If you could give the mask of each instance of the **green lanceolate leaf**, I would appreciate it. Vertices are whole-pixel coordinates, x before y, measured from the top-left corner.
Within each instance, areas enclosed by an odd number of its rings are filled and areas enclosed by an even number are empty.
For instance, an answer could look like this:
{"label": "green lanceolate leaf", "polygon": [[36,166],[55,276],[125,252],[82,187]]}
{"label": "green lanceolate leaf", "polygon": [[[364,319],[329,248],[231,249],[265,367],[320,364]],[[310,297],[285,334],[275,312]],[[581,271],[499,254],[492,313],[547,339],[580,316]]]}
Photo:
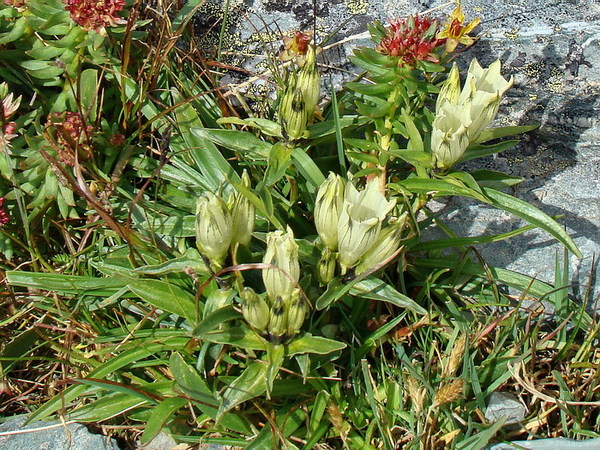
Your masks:
{"label": "green lanceolate leaf", "polygon": [[224,117],[218,119],[216,123],[223,124],[233,124],[251,127],[259,129],[263,133],[269,136],[277,137],[282,138],[281,125],[276,122],[267,119],[257,118],[250,118],[242,119],[238,117]]}
{"label": "green lanceolate leaf", "polygon": [[102,278],[82,276],[45,273],[37,273],[14,271],[8,271],[6,275],[9,283],[14,286],[19,286],[48,291],[53,291],[64,294],[72,294],[96,296],[108,296],[117,292],[127,284],[127,281],[115,278]]}
{"label": "green lanceolate leaf", "polygon": [[392,183],[388,186],[401,192],[417,194],[428,194],[434,196],[438,196],[459,195],[474,198],[486,203],[491,203],[486,197],[479,192],[468,187],[457,179],[434,179],[418,178],[414,177],[396,183]]}
{"label": "green lanceolate leaf", "polygon": [[267,355],[268,365],[266,374],[267,382],[267,396],[270,396],[270,394],[273,389],[273,384],[281,366],[284,360],[285,354],[285,349],[283,345],[267,343]]}
{"label": "green lanceolate leaf", "polygon": [[581,258],[582,254],[573,240],[564,229],[564,228],[548,215],[528,203],[509,195],[490,188],[483,188],[484,194],[491,199],[492,204],[496,207],[511,213],[547,232],[561,242],[565,247],[579,258]]}
{"label": "green lanceolate leaf", "polygon": [[266,341],[255,333],[256,332],[244,327],[238,326],[236,327],[232,327],[217,331],[205,332],[195,334],[195,336],[205,341],[217,344],[222,344],[231,345],[249,350],[266,350]]}
{"label": "green lanceolate leaf", "polygon": [[222,324],[235,319],[241,318],[241,315],[230,306],[226,306],[221,308],[220,308],[215,311],[202,320],[198,327],[194,328],[193,335],[197,336],[204,335],[210,332],[217,328]]}
{"label": "green lanceolate leaf", "polygon": [[528,132],[539,128],[539,123],[534,125],[526,126],[512,126],[493,128],[489,128],[481,132],[476,141],[478,143],[482,143],[487,142],[491,140],[502,138],[508,136],[512,136]]}
{"label": "green lanceolate leaf", "polygon": [[[214,420],[216,419],[219,406],[219,402],[210,390],[203,377],[202,378],[195,368],[188,364],[179,353],[175,352],[170,356],[169,367],[177,384],[177,388],[194,400],[195,404],[202,413]],[[241,417],[232,413],[226,413],[221,418],[221,425],[226,428],[233,431],[246,434],[251,432],[248,422]]]}
{"label": "green lanceolate leaf", "polygon": [[143,433],[140,439],[142,445],[146,445],[155,438],[166,425],[176,412],[188,403],[187,399],[176,397],[172,397],[164,400],[154,407],[152,409],[151,415],[147,422]]}
{"label": "green lanceolate leaf", "polygon": [[370,277],[355,284],[350,290],[350,295],[366,299],[381,301],[393,304],[402,308],[409,309],[418,314],[426,315],[427,311],[413,300],[405,295],[399,292],[391,286],[378,278]]}
{"label": "green lanceolate leaf", "polygon": [[[177,125],[192,157],[196,165],[195,169],[199,170],[206,179],[205,183],[209,185],[213,190],[217,189],[225,180],[239,181],[239,177],[235,172],[233,168],[212,141],[202,136],[203,125],[197,113],[193,107],[189,102],[184,102],[174,111],[177,118]],[[174,92],[174,101],[181,103],[183,99],[178,92]]]}
{"label": "green lanceolate leaf", "polygon": [[286,355],[291,356],[308,353],[317,354],[327,354],[341,350],[346,347],[346,344],[338,341],[318,336],[314,336],[308,333],[305,333],[291,342],[286,347]]}
{"label": "green lanceolate leaf", "polygon": [[143,300],[155,307],[160,309],[177,315],[186,319],[192,324],[196,322],[196,306],[194,296],[190,293],[179,287],[170,283],[156,280],[144,279],[127,281],[128,288]]}
{"label": "green lanceolate leaf", "polygon": [[502,152],[510,149],[517,145],[521,141],[515,140],[510,140],[504,141],[494,144],[490,145],[481,145],[479,144],[470,146],[465,152],[458,162],[464,162],[494,154]]}
{"label": "green lanceolate leaf", "polygon": [[225,390],[221,399],[221,404],[217,416],[218,422],[224,414],[236,406],[246,401],[259,396],[265,393],[267,389],[267,374],[268,366],[260,362],[253,362],[245,369],[243,373],[230,384]]}
{"label": "green lanceolate leaf", "polygon": [[504,174],[500,172],[488,170],[479,170],[470,172],[471,175],[481,187],[489,187],[498,190],[507,188],[518,184],[524,180],[523,178]]}
{"label": "green lanceolate leaf", "polygon": [[69,415],[69,419],[76,420],[82,422],[95,422],[105,420],[118,415],[135,407],[148,406],[151,402],[139,398],[138,396],[119,392],[113,394],[105,395],[101,397],[93,402],[75,410]]}
{"label": "green lanceolate leaf", "polygon": [[267,158],[269,154],[272,145],[266,142],[261,140],[252,134],[244,131],[219,129],[202,129],[196,128],[191,131],[198,137],[206,139],[229,150],[242,153],[248,156],[257,156]]}
{"label": "green lanceolate leaf", "polygon": [[280,142],[272,145],[269,155],[267,169],[264,176],[264,182],[266,186],[271,186],[278,182],[285,174],[286,170],[292,164],[291,155],[294,147],[289,147],[285,144]]}
{"label": "green lanceolate leaf", "polygon": [[325,180],[325,177],[322,172],[311,157],[303,150],[298,148],[295,148],[292,153],[292,157],[295,166],[312,187],[315,191]]}
{"label": "green lanceolate leaf", "polygon": [[[167,338],[163,337],[159,342],[153,337],[143,342],[136,342],[134,347],[130,350],[125,350],[118,355],[109,359],[99,367],[91,371],[88,375],[89,378],[94,378],[99,379],[108,375],[128,365],[132,364],[149,356],[157,352],[161,352],[170,349],[174,348],[182,349],[189,341],[189,337],[181,337],[175,336]],[[69,387],[37,409],[29,418],[30,421],[36,419],[43,419],[49,416],[85,393],[90,387],[83,385],[79,385]],[[133,399],[138,402],[143,402],[140,398],[128,394],[126,398]],[[125,395],[119,393],[115,395]]]}

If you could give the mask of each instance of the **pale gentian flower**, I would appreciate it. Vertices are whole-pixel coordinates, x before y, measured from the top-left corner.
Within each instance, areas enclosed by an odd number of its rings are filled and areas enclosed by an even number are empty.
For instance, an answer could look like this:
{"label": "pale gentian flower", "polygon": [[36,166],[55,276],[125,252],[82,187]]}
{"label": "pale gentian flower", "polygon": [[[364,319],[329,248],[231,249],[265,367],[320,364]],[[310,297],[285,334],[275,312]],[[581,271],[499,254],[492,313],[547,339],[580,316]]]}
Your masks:
{"label": "pale gentian flower", "polygon": [[346,184],[344,202],[338,224],[338,249],[339,253],[338,260],[344,273],[348,268],[353,266],[371,247],[378,239],[381,229],[381,225],[387,215],[395,205],[395,200],[388,201],[379,190],[379,183],[377,179],[372,179],[360,193],[350,182]]}

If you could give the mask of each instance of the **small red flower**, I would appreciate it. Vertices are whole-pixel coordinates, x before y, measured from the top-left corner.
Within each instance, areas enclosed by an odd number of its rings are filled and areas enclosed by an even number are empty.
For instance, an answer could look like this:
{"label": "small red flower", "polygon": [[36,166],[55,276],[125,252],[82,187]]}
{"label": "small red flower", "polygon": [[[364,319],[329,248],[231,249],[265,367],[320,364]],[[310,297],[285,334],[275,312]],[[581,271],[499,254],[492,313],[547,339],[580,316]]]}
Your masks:
{"label": "small red flower", "polygon": [[125,4],[125,0],[63,0],[66,9],[70,14],[73,21],[86,30],[94,30],[100,33],[104,32],[105,27],[127,22],[116,14],[122,10]]}
{"label": "small red flower", "polygon": [[285,36],[283,37],[284,49],[279,58],[284,61],[288,61],[293,59],[298,63],[302,64],[308,51],[308,47],[312,39],[311,33],[306,33],[296,30],[294,33],[293,37]]}
{"label": "small red flower", "polygon": [[383,54],[398,57],[400,65],[414,66],[416,61],[426,61],[437,62],[440,60],[434,51],[444,44],[445,40],[436,38],[438,27],[437,22],[425,17],[416,16],[406,19],[401,19],[390,21],[387,35],[383,37],[376,50]]}
{"label": "small red flower", "polygon": [[73,167],[75,163],[75,155],[78,154],[80,159],[89,159],[92,155],[92,147],[91,140],[94,129],[91,125],[86,125],[81,114],[72,112],[66,112],[62,113],[55,113],[49,116],[48,126],[52,127],[54,131],[53,136],[56,141],[58,148],[58,156],[62,163]]}
{"label": "small red flower", "polygon": [[6,224],[10,221],[10,217],[4,206],[5,197],[0,197],[0,227],[1,227]]}
{"label": "small red flower", "polygon": [[109,141],[110,144],[116,147],[122,146],[125,140],[125,136],[124,135],[120,133],[116,133],[116,134],[110,136]]}
{"label": "small red flower", "polygon": [[27,1],[23,0],[4,0],[4,4],[8,6],[11,6],[15,8],[21,12],[25,9]]}

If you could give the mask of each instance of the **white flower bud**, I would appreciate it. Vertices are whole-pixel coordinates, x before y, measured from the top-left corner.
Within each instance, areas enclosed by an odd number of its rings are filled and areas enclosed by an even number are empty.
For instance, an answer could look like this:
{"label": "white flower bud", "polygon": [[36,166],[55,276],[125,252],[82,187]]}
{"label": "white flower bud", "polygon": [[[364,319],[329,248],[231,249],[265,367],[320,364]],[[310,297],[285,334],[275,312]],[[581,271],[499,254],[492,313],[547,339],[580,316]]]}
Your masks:
{"label": "white flower bud", "polygon": [[239,293],[243,301],[242,304],[242,311],[244,318],[248,324],[258,332],[264,332],[267,328],[270,318],[270,310],[266,301],[250,288],[246,287]]}
{"label": "white flower bud", "polygon": [[[237,191],[234,198],[233,204],[231,208],[232,224],[232,244],[237,242],[242,245],[248,245],[252,236],[255,223],[255,208],[248,198]],[[245,169],[242,175],[242,184],[246,187],[250,187],[250,177]]]}
{"label": "white flower bud", "polygon": [[218,196],[210,192],[205,192],[199,198],[196,205],[196,243],[200,252],[210,259],[215,266],[220,267],[224,260],[231,242],[232,226],[232,218],[225,202]]}
{"label": "white flower bud", "polygon": [[287,320],[287,330],[286,335],[290,338],[297,334],[300,330],[304,322],[308,310],[308,306],[306,300],[300,293],[298,289],[296,289],[293,294],[291,299],[289,300]]}
{"label": "white flower bud", "polygon": [[267,293],[272,300],[278,297],[289,299],[300,277],[300,272],[298,256],[298,246],[295,241],[292,230],[288,226],[286,234],[279,230],[272,232],[267,235],[267,248],[262,262],[276,267],[262,270],[262,275]]}
{"label": "white flower bud", "polygon": [[329,249],[333,250],[337,249],[338,243],[338,233],[337,229],[340,213],[343,205],[345,185],[343,180],[338,174],[330,173],[327,179],[320,185],[316,198],[314,215],[316,228],[321,240]]}

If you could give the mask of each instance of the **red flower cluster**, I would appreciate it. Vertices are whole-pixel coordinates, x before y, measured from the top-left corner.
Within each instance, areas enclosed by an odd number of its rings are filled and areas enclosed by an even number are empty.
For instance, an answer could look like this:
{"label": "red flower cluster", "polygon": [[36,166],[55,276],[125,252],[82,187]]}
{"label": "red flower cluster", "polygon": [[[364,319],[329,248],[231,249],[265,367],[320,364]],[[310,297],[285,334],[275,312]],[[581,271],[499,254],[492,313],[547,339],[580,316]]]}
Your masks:
{"label": "red flower cluster", "polygon": [[4,2],[3,3],[8,6],[11,6],[19,10],[20,10],[24,9],[26,5],[26,1],[24,0],[4,0]]}
{"label": "red flower cluster", "polygon": [[0,227],[1,227],[10,221],[10,217],[3,204],[4,204],[5,197],[0,197]]}
{"label": "red flower cluster", "polygon": [[416,16],[405,19],[400,19],[390,22],[387,35],[383,37],[376,50],[385,55],[395,56],[400,58],[399,64],[404,65],[413,66],[416,61],[425,61],[438,62],[439,60],[434,51],[445,43],[445,39],[437,39],[438,26],[437,22],[425,17]]}
{"label": "red flower cluster", "polygon": [[65,112],[63,113],[55,113],[50,116],[48,126],[51,126],[54,130],[53,136],[56,141],[58,148],[58,155],[61,162],[66,165],[74,166],[76,153],[79,152],[79,158],[87,159],[92,156],[92,150],[91,139],[94,128],[91,126],[86,126],[81,113]]}
{"label": "red flower cluster", "polygon": [[103,32],[105,27],[113,25],[126,23],[126,21],[119,17],[117,13],[122,10],[125,4],[125,0],[62,0],[73,21],[86,30],[94,30],[97,32]]}

